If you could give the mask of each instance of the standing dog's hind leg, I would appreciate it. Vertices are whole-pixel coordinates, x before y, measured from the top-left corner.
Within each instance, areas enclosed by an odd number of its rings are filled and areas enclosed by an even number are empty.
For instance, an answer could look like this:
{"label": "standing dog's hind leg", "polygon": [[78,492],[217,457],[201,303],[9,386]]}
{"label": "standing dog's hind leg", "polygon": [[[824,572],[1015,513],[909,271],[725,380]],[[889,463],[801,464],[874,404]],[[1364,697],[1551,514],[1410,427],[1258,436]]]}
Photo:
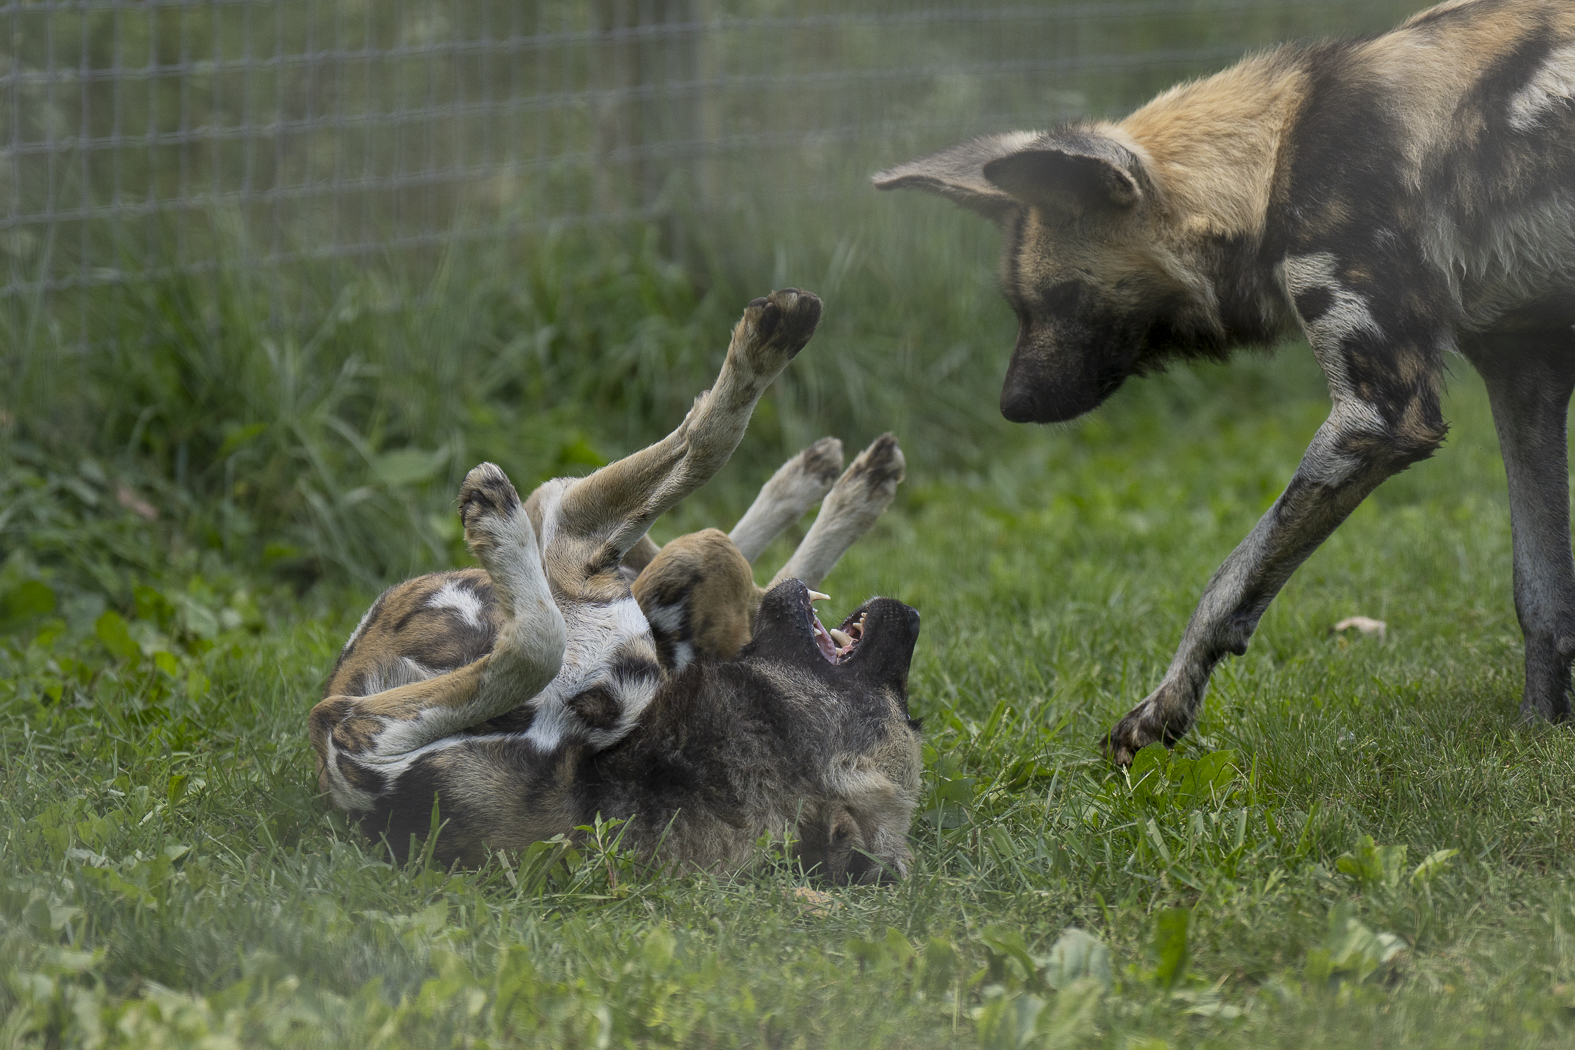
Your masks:
{"label": "standing dog's hind leg", "polygon": [[751,506],[728,535],[747,561],[753,563],[773,539],[825,497],[843,470],[843,450],[841,442],[833,437],[824,437],[801,451],[778,469],[762,488]]}
{"label": "standing dog's hind leg", "polygon": [[1550,336],[1488,339],[1476,342],[1465,351],[1486,382],[1508,481],[1511,513],[1515,607],[1525,640],[1525,678],[1521,715],[1525,721],[1563,720],[1570,716],[1570,670],[1575,651],[1575,561],[1571,552],[1567,447],[1567,411],[1575,379],[1575,337],[1563,331]]}
{"label": "standing dog's hind leg", "polygon": [[826,496],[814,523],[805,538],[786,564],[774,577],[771,587],[787,579],[798,579],[811,588],[818,587],[846,550],[872,526],[893,500],[898,485],[905,476],[905,460],[894,436],[888,433],[881,436],[859,455]]}

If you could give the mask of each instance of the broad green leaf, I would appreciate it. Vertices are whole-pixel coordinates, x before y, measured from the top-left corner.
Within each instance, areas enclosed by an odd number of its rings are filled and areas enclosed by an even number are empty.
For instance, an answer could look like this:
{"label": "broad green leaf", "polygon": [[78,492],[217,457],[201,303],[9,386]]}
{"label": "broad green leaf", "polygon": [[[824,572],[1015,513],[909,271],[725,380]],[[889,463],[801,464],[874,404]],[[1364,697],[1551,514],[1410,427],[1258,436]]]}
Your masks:
{"label": "broad green leaf", "polygon": [[[1017,929],[996,925],[984,927],[980,934],[980,939],[993,954],[991,974],[995,979],[1016,984],[1031,982],[1037,976],[1038,966],[1028,950],[1021,932]],[[1015,962],[1020,973],[1015,981],[1010,981],[1009,968],[1005,965],[1008,961]]]}
{"label": "broad green leaf", "polygon": [[1036,1040],[1036,1023],[1046,1004],[1043,999],[1031,994],[993,996],[973,1012],[981,1046],[986,1050],[1020,1050]]}
{"label": "broad green leaf", "polygon": [[121,659],[131,661],[140,657],[141,653],[140,648],[130,634],[125,620],[113,610],[108,610],[99,617],[95,624],[95,635],[111,654]]}
{"label": "broad green leaf", "polygon": [[1393,934],[1376,932],[1358,920],[1351,905],[1341,904],[1330,911],[1328,934],[1323,945],[1310,951],[1304,972],[1308,979],[1316,981],[1346,979],[1360,984],[1405,949],[1405,943]]}
{"label": "broad green leaf", "polygon": [[1170,752],[1162,744],[1153,743],[1139,750],[1129,767],[1127,773],[1134,792],[1145,798],[1153,798],[1162,793],[1166,777],[1165,772],[1170,760]]}
{"label": "broad green leaf", "polygon": [[1460,850],[1451,848],[1436,851],[1423,860],[1412,872],[1409,879],[1412,885],[1422,887],[1430,886],[1432,882],[1448,868],[1452,858],[1458,854]]}
{"label": "broad green leaf", "polygon": [[1407,847],[1403,845],[1378,846],[1370,835],[1362,835],[1358,840],[1353,850],[1341,855],[1336,861],[1337,869],[1350,877],[1363,888],[1368,890],[1384,888],[1393,889],[1399,885],[1406,857]]}

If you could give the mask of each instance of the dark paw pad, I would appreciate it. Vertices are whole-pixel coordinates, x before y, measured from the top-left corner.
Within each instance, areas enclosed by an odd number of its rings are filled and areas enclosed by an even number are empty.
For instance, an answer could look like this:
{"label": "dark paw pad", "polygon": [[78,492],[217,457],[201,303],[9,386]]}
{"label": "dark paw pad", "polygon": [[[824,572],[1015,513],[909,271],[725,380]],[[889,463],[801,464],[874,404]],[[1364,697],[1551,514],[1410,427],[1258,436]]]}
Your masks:
{"label": "dark paw pad", "polygon": [[800,454],[802,467],[806,475],[828,487],[833,483],[843,470],[843,450],[841,441],[834,437],[825,437],[803,450]]}
{"label": "dark paw pad", "polygon": [[1186,727],[1173,726],[1146,704],[1141,704],[1122,718],[1102,740],[1102,748],[1111,761],[1120,766],[1129,766],[1137,752],[1154,743],[1161,743],[1168,747],[1173,745],[1185,735]]}
{"label": "dark paw pad", "polygon": [[905,459],[894,436],[889,432],[882,435],[857,457],[849,472],[849,480],[855,480],[871,488],[894,487],[905,478]]}
{"label": "dark paw pad", "polygon": [[462,522],[467,529],[475,527],[484,518],[492,516],[511,516],[520,506],[520,499],[515,488],[501,469],[490,463],[482,463],[467,474],[460,491],[459,502]]}

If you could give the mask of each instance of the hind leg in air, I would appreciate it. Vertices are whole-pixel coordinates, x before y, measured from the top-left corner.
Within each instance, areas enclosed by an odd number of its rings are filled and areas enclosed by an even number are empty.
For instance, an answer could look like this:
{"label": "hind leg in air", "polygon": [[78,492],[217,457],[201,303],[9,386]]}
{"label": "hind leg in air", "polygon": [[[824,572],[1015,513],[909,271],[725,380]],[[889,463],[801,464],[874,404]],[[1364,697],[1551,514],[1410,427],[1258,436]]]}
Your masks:
{"label": "hind leg in air", "polygon": [[340,807],[354,811],[371,810],[377,797],[389,791],[414,752],[446,737],[525,705],[551,682],[562,664],[566,637],[565,621],[549,590],[535,533],[515,490],[501,470],[491,464],[481,464],[467,475],[459,497],[467,544],[490,578],[504,617],[490,653],[453,671],[365,696],[330,695],[314,707],[309,719],[311,738],[317,753],[320,785]]}
{"label": "hind leg in air", "polygon": [[825,497],[843,470],[843,451],[841,442],[833,437],[825,437],[804,449],[781,466],[762,488],[752,505],[728,535],[747,562],[753,563],[771,541]]}

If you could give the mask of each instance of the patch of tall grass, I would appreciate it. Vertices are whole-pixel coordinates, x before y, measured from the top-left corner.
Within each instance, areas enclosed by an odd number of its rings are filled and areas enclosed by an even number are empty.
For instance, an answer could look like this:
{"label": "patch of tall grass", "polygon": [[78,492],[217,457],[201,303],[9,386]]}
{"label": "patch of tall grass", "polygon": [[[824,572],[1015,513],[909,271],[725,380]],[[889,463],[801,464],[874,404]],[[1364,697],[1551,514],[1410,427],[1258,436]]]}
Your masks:
{"label": "patch of tall grass", "polygon": [[523,488],[557,474],[584,471],[650,442],[676,424],[719,367],[732,323],[745,301],[790,283],[817,291],[828,301],[822,333],[761,407],[734,473],[764,467],[825,432],[859,443],[888,428],[900,432],[915,462],[937,469],[978,462],[995,439],[994,392],[1010,338],[1010,315],[993,300],[982,231],[943,212],[920,209],[920,221],[903,226],[886,216],[834,232],[811,214],[781,216],[769,230],[739,226],[693,241],[695,262],[686,268],[665,259],[655,229],[552,235],[509,244],[453,249],[422,265],[317,263],[271,277],[240,269],[181,273],[101,290],[87,319],[93,349],[72,351],[50,319],[19,310],[6,324],[4,416],[0,428],[7,463],[33,462],[76,477],[85,458],[135,491],[190,544],[305,582],[327,575],[368,584],[451,560],[459,552],[449,502],[463,472],[482,458],[497,461]]}

